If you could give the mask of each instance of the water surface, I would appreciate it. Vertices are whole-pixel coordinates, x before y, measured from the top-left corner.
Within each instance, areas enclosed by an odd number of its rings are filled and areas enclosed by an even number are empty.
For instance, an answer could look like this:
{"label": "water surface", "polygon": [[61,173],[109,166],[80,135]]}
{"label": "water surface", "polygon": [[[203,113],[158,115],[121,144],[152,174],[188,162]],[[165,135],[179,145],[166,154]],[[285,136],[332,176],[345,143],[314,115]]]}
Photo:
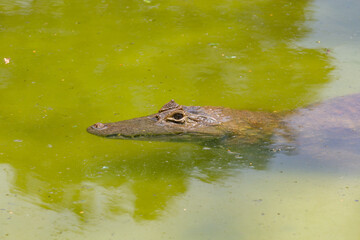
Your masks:
{"label": "water surface", "polygon": [[359,73],[360,32],[358,26],[360,4],[354,0],[342,2],[318,0],[294,1],[151,1],[0,1],[0,103],[0,239],[255,239],[358,239],[360,184],[357,172],[341,160],[356,161],[360,156],[347,155],[346,148],[338,152],[339,164],[327,164],[328,155],[312,155],[301,151],[283,153],[252,145],[237,153],[225,148],[211,148],[189,143],[118,141],[93,137],[85,131],[86,127],[96,122],[116,121],[151,114],[171,99],[185,105],[215,105],[243,109],[271,111],[291,110],[334,97],[360,92]]}

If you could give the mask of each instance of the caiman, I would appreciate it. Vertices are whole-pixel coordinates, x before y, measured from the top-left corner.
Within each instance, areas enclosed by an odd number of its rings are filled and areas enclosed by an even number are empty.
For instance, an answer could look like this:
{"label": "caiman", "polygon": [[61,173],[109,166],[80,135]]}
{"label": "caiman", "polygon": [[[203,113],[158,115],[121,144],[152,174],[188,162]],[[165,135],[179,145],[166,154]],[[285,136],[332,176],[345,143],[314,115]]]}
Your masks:
{"label": "caiman", "polygon": [[258,169],[266,166],[266,162],[273,157],[275,153],[280,152],[294,156],[301,160],[302,164],[338,169],[345,169],[357,172],[360,168],[360,94],[346,96],[334,98],[321,103],[317,103],[304,108],[281,112],[270,112],[239,110],[221,107],[205,106],[186,106],[177,104],[172,100],[163,106],[157,113],[143,117],[111,123],[97,123],[87,128],[88,133],[108,138],[159,141],[186,141],[206,145],[208,149],[213,147],[225,149],[230,155],[239,156],[250,164],[257,160]]}
{"label": "caiman", "polygon": [[325,152],[329,155],[336,156],[341,152],[343,157],[346,156],[353,159],[360,157],[360,93],[336,98],[304,108],[291,111],[279,112],[267,112],[231,109],[223,107],[203,106],[188,106],[180,105],[172,100],[164,105],[157,113],[147,116],[111,123],[97,123],[87,128],[88,132],[95,135],[110,138],[144,140],[208,142],[214,140],[221,144],[234,145],[254,144],[263,141],[277,144],[290,143],[298,149],[306,149],[313,153],[320,154]]}
{"label": "caiman", "polygon": [[234,137],[246,139],[251,142],[263,137],[280,131],[284,134],[299,133],[306,131],[315,135],[325,131],[331,132],[345,130],[360,132],[360,94],[357,94],[348,96],[335,98],[322,103],[312,105],[306,108],[283,112],[266,112],[232,109],[224,107],[204,106],[189,106],[179,105],[173,100],[167,103],[155,114],[133,119],[110,123],[97,123],[87,128],[88,132],[95,135],[110,138],[126,139],[165,140],[194,141],[204,139],[213,139]]}

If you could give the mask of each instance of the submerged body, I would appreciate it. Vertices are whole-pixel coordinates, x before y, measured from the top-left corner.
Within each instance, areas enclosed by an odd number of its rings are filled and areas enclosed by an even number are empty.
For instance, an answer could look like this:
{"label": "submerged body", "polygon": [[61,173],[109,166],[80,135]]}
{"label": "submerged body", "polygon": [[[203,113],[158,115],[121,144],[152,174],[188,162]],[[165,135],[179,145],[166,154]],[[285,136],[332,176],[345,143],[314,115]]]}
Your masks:
{"label": "submerged body", "polygon": [[309,107],[281,113],[240,110],[218,107],[181,106],[172,101],[166,104],[155,114],[143,117],[112,123],[97,123],[87,128],[88,132],[101,137],[139,140],[178,141],[196,142],[208,146],[204,149],[216,148],[225,153],[218,159],[224,159],[228,157],[241,160],[241,165],[254,167],[259,170],[267,167],[268,163],[278,152],[294,157],[300,161],[302,165],[336,170],[341,169],[357,173],[360,169],[360,94],[333,98],[320,104],[314,104]]}
{"label": "submerged body", "polygon": [[92,134],[109,138],[130,139],[177,141],[197,141],[213,139],[224,139],[232,141],[234,138],[241,139],[243,143],[255,143],[265,138],[273,138],[273,136],[279,136],[290,141],[305,141],[316,138],[321,142],[325,139],[334,137],[338,139],[342,138],[358,136],[360,132],[360,94],[340,97],[306,108],[284,113],[277,113],[230,109],[231,108],[204,106],[205,107],[179,105],[172,100],[161,108],[158,113],[143,117],[112,123],[97,123],[89,127],[87,131]]}

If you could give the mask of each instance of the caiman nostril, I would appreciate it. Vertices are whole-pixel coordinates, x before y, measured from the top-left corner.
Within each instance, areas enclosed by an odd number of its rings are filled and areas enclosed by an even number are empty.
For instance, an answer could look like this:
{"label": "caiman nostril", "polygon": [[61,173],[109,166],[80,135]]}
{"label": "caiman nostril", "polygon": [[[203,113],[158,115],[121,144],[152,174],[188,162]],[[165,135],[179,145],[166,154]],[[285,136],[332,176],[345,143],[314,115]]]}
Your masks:
{"label": "caiman nostril", "polygon": [[95,123],[92,127],[96,129],[102,129],[106,127],[106,125],[102,123],[98,122],[100,123]]}

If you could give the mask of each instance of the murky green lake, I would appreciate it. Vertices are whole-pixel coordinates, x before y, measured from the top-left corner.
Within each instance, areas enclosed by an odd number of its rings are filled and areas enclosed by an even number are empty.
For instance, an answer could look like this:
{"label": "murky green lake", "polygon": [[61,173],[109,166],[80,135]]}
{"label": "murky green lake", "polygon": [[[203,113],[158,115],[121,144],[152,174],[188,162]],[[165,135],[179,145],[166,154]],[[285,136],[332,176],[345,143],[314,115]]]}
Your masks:
{"label": "murky green lake", "polygon": [[90,0],[70,1],[0,0],[0,239],[97,239],[347,239],[360,239],[360,186],[359,169],[348,163],[360,161],[360,154],[348,154],[352,149],[340,147],[330,159],[325,146],[316,156],[302,151],[264,153],[259,146],[251,146],[236,154],[228,149],[204,147],[198,144],[115,140],[91,136],[84,129],[95,122],[112,122],[154,113],[171,98],[184,105],[211,105],[253,110],[274,111],[291,110],[338,96],[360,92],[360,2],[356,0],[260,0],[194,1],[172,0]]}

